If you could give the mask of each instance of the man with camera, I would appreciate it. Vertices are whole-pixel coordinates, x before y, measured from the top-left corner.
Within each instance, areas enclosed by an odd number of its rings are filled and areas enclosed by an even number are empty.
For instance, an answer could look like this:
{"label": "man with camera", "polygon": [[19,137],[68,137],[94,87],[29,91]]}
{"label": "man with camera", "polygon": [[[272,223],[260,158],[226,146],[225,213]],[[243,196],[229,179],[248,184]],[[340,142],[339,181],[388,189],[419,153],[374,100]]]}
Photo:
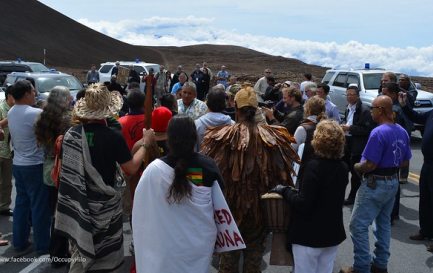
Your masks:
{"label": "man with camera", "polygon": [[290,110],[289,110],[287,114],[283,115],[279,114],[278,110],[273,111],[268,108],[263,108],[266,116],[269,121],[269,124],[274,125],[280,125],[285,127],[292,136],[296,130],[296,128],[300,125],[303,118],[302,95],[300,91],[294,87],[287,88],[285,87],[282,91],[283,95],[283,99],[286,103]]}

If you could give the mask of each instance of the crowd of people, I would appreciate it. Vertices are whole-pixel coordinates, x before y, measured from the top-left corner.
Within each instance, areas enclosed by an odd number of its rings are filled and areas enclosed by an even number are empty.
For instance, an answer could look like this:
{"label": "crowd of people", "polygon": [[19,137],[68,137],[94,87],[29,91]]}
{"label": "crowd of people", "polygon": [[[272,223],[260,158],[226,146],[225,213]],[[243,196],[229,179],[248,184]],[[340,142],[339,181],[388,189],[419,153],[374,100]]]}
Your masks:
{"label": "crowd of people", "polygon": [[[416,92],[407,87],[408,76],[385,72],[377,97],[369,107],[361,102],[358,86],[350,85],[346,89],[347,109],[342,117],[329,97],[329,85],[315,83],[307,72],[303,82],[287,81],[277,84],[270,68],[264,69],[264,76],[255,83],[241,83],[223,67],[214,75],[204,62],[189,75],[179,66],[173,75],[163,67],[142,78],[132,72],[125,87],[116,82],[117,69],[113,69],[112,82],[100,83],[94,65],[87,75],[88,87],[72,98],[67,88],[58,86],[52,89],[46,102],[36,104],[36,90],[30,81],[22,80],[7,88],[5,100],[0,103],[0,214],[13,217],[13,247],[18,254],[32,249],[39,255],[48,254],[52,257],[71,258],[68,272],[120,272],[124,257],[123,240],[123,218],[128,216],[133,232],[133,242],[129,248],[136,261],[131,270],[148,273],[163,272],[207,272],[214,250],[217,235],[213,206],[213,186],[217,183],[221,189],[247,248],[219,254],[219,273],[237,273],[242,259],[243,273],[261,272],[261,264],[267,232],[260,201],[261,195],[270,192],[280,193],[293,210],[288,236],[288,248],[293,252],[295,273],[332,272],[338,246],[346,238],[342,210],[344,205],[354,205],[349,227],[354,249],[354,264],[339,271],[345,273],[386,273],[391,250],[390,245],[391,224],[399,219],[400,183],[406,182],[411,151],[410,138],[413,122],[425,125],[422,149],[424,160],[420,180],[420,232],[409,237],[413,240],[433,239],[433,193],[431,185],[433,154],[433,111],[421,114],[413,110]],[[371,253],[368,237],[368,227],[374,223],[375,250]],[[15,180],[16,195],[15,206],[11,211],[12,175]],[[295,184],[290,176],[294,174],[294,163],[301,164]],[[152,103],[145,104],[147,90],[152,91]],[[146,105],[153,105],[151,115],[146,115]],[[140,90],[140,81],[152,85]],[[66,263],[53,261],[53,266],[61,266]],[[350,193],[345,195],[350,177]],[[1,245],[9,244],[8,240],[0,240]],[[304,152],[298,154],[301,144]],[[150,119],[150,129],[145,126]]]}

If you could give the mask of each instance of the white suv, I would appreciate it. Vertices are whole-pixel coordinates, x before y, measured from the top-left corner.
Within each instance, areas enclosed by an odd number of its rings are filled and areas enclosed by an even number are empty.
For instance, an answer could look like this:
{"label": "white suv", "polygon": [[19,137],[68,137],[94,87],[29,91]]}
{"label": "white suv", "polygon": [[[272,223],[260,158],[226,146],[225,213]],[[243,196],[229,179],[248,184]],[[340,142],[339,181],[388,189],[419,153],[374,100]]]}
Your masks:
{"label": "white suv", "polygon": [[[143,76],[147,75],[149,72],[150,68],[153,68],[155,73],[159,72],[160,66],[159,64],[140,62],[120,61],[120,66],[130,69],[128,68],[132,65],[134,70],[140,75],[140,80],[141,80]],[[111,79],[111,74],[112,70],[115,65],[115,62],[107,62],[99,64],[101,65],[98,71],[99,72],[100,82],[104,82],[112,80]]]}

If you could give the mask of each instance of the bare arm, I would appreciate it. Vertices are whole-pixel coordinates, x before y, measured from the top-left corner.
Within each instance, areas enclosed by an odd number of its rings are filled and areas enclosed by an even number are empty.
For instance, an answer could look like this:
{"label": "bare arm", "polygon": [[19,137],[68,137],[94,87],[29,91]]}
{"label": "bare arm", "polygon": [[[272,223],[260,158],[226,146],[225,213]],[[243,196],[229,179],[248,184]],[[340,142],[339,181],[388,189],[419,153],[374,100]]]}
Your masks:
{"label": "bare arm", "polygon": [[409,160],[405,160],[407,161],[403,161],[400,166],[400,168],[407,167],[409,166]]}
{"label": "bare arm", "polygon": [[0,123],[0,127],[3,128],[7,126],[8,124],[8,120],[9,119],[5,118],[1,120]]}
{"label": "bare arm", "polygon": [[366,160],[367,161],[360,162],[355,164],[354,167],[355,171],[360,174],[362,174],[370,172],[376,169],[377,165],[374,163],[370,161]]}
{"label": "bare arm", "polygon": [[136,146],[135,147],[135,152],[132,159],[122,164],[121,165],[122,170],[128,174],[135,174],[139,168],[145,156],[146,150],[146,148],[154,141],[155,141],[154,133],[153,129],[148,129],[150,130],[143,129],[143,139],[141,140],[143,144],[138,147],[138,150]]}

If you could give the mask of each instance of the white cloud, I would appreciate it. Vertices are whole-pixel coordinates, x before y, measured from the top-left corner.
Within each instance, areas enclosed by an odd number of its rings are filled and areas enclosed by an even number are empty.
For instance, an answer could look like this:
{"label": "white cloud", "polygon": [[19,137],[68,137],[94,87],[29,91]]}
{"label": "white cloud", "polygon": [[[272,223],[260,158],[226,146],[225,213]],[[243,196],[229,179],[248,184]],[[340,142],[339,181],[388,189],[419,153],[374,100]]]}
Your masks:
{"label": "white cloud", "polygon": [[298,40],[280,37],[268,37],[219,29],[211,26],[215,19],[189,16],[184,18],[153,17],[141,20],[122,20],[117,22],[99,21],[93,22],[87,19],[80,19],[79,22],[102,33],[131,44],[153,46],[181,46],[206,43],[211,44],[227,44],[241,46],[274,55],[296,58],[307,63],[330,67],[347,68],[358,68],[363,67],[365,63],[370,63],[372,67],[380,67],[395,71],[405,72],[412,75],[433,76],[433,46],[419,48],[411,47],[402,48],[394,47],[385,47],[373,44],[365,44],[355,41],[350,41],[346,43],[326,42],[317,42],[305,40]]}

